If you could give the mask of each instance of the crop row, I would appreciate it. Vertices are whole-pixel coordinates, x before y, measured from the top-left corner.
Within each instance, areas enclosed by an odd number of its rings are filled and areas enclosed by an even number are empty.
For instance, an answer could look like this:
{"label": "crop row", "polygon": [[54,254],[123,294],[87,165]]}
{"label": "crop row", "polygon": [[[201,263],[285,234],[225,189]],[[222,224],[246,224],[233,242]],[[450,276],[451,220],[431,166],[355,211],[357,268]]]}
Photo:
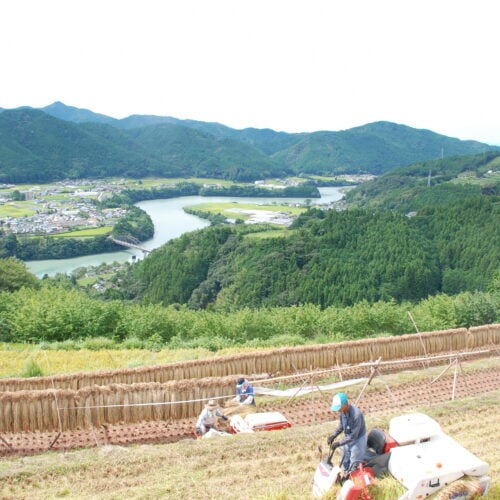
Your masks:
{"label": "crop row", "polygon": [[233,394],[236,377],[243,374],[251,377],[260,374],[288,374],[311,369],[326,369],[338,366],[359,364],[381,358],[385,361],[419,356],[468,350],[480,347],[497,347],[500,343],[500,323],[476,327],[374,339],[368,339],[330,344],[277,349],[264,352],[250,353],[150,367],[27,379],[4,379],[0,381],[0,432],[14,432],[44,430],[69,430],[122,422],[130,423],[146,420],[169,420],[194,417],[201,409],[205,400],[215,396],[228,397]]}

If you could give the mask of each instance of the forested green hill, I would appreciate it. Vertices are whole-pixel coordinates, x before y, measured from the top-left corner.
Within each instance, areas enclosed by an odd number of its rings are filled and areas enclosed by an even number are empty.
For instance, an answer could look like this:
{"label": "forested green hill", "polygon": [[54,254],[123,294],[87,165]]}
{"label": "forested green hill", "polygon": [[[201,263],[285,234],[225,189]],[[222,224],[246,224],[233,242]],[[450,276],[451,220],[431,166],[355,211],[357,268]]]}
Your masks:
{"label": "forested green hill", "polygon": [[367,172],[377,175],[395,168],[416,162],[440,157],[441,153],[446,156],[479,153],[485,151],[483,144],[475,141],[462,141],[437,134],[428,130],[414,129],[406,126],[388,122],[376,122],[370,124],[338,132],[317,132],[305,135],[295,144],[285,150],[276,153],[273,157],[281,161],[289,168],[296,172],[312,173],[328,175],[349,172]]}
{"label": "forested green hill", "polygon": [[242,142],[227,138],[217,139],[212,135],[202,131],[174,124],[163,124],[133,129],[128,132],[131,137],[146,150],[151,151],[155,158],[163,164],[177,167],[179,176],[211,177],[244,181],[275,177],[283,177],[291,173],[259,150]]}
{"label": "forested green hill", "polygon": [[279,237],[252,237],[247,228],[235,227],[213,228],[187,235],[159,249],[133,269],[128,278],[134,289],[143,291],[134,296],[155,303],[183,303],[193,308],[238,309],[244,307],[268,307],[312,303],[322,307],[351,305],[361,302],[419,300],[442,292],[453,295],[464,291],[487,290],[500,270],[500,207],[499,188],[500,152],[490,152],[471,156],[459,156],[416,164],[387,173],[352,190],[346,197],[351,208],[342,212],[313,209],[303,215]]}
{"label": "forested green hill", "polygon": [[67,178],[95,178],[120,175],[145,176],[159,169],[160,164],[148,155],[136,144],[131,144],[130,138],[121,131],[110,126],[94,124],[85,124],[79,125],[54,118],[40,111],[31,109],[19,109],[0,113],[0,182],[36,182],[40,183]]}
{"label": "forested green hill", "polygon": [[400,210],[406,212],[418,210],[424,207],[445,206],[458,200],[483,195],[500,195],[500,152],[491,151],[486,154],[455,156],[438,160],[416,163],[409,166],[395,169],[357,187],[346,194],[345,198],[348,203],[368,207],[377,207]]}
{"label": "forested green hill", "polygon": [[499,266],[500,235],[498,230],[499,206],[497,197],[476,196],[464,201],[459,200],[444,207],[424,210],[413,218],[392,211],[352,209],[341,212],[313,209],[299,218],[287,232],[287,237],[253,238],[248,227],[213,227],[183,236],[154,251],[148,258],[132,268],[124,290],[142,290],[137,296],[149,302],[167,304],[184,303],[194,308],[209,307],[224,310],[252,307],[256,308],[311,303],[324,307],[352,305],[361,301],[416,300],[441,292],[454,294],[466,290],[486,290]]}
{"label": "forested green hill", "polygon": [[196,176],[248,181],[269,177],[282,177],[286,173],[276,162],[258,150],[246,144],[228,139],[219,139],[212,135],[179,125],[165,124],[127,131],[102,123],[76,123],[60,120],[38,110],[23,108],[15,110],[8,110],[0,113],[0,182],[46,182],[68,178],[97,178],[117,176],[125,176],[134,178],[151,176],[174,177],[191,177]]}
{"label": "forested green hill", "polygon": [[91,110],[66,105],[59,101],[53,103],[40,109],[44,112],[59,119],[76,123],[84,123],[88,122],[95,123],[103,123],[112,124],[118,121],[117,119],[101,114],[90,111]]}
{"label": "forested green hill", "polygon": [[0,182],[46,182],[67,178],[121,176],[133,177],[158,176],[166,177],[196,176],[244,181],[304,174],[334,175],[345,173],[368,173],[379,174],[410,163],[457,154],[472,154],[500,148],[473,141],[463,141],[434,133],[388,122],[378,122],[338,132],[329,131],[291,134],[265,129],[250,128],[238,130],[219,124],[165,117],[136,115],[120,120],[59,103],[55,103],[40,110],[25,108],[0,111]]}

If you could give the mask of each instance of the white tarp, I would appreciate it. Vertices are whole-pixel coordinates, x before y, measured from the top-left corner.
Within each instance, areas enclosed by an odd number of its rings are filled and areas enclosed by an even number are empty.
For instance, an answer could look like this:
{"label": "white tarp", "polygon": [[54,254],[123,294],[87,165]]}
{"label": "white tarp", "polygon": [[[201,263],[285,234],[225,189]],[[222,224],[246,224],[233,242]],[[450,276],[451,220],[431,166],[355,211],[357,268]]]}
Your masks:
{"label": "white tarp", "polygon": [[326,391],[339,389],[360,383],[365,382],[368,378],[358,378],[326,385],[317,385],[296,387],[285,390],[280,390],[263,387],[254,387],[254,393],[260,395],[266,395],[282,397],[291,397],[298,396],[318,391]]}

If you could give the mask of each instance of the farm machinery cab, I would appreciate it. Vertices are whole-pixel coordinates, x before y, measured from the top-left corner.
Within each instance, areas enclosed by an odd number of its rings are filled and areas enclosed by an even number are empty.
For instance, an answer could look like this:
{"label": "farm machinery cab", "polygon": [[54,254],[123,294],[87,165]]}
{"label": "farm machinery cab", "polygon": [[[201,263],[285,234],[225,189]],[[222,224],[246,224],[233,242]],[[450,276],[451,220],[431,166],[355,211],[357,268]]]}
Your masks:
{"label": "farm machinery cab", "polygon": [[[439,491],[445,494],[447,489],[451,496],[442,498],[466,499],[485,494],[491,481],[488,476],[489,466],[442,431],[440,426],[436,421],[424,414],[415,413],[396,417],[391,420],[388,433],[379,429],[373,429],[368,435],[368,453],[364,464],[347,478],[343,478],[341,468],[332,464],[332,451],[321,461],[316,470],[313,481],[313,496],[320,497],[327,493],[336,482],[343,485],[337,495],[338,500],[371,500],[370,487],[375,481],[375,476],[380,477],[388,472],[403,485],[406,491],[398,500],[421,500]],[[456,482],[466,476],[470,481]]]}

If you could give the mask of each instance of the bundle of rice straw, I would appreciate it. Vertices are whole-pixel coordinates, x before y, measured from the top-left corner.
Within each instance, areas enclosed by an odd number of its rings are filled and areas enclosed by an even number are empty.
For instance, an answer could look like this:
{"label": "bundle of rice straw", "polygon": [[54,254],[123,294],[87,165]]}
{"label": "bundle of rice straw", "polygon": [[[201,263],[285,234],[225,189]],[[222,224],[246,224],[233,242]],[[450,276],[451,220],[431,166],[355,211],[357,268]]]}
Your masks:
{"label": "bundle of rice straw", "polygon": [[456,481],[447,486],[436,494],[435,500],[466,499],[470,499],[479,498],[482,494],[482,487],[478,480],[470,477],[466,477]]}

